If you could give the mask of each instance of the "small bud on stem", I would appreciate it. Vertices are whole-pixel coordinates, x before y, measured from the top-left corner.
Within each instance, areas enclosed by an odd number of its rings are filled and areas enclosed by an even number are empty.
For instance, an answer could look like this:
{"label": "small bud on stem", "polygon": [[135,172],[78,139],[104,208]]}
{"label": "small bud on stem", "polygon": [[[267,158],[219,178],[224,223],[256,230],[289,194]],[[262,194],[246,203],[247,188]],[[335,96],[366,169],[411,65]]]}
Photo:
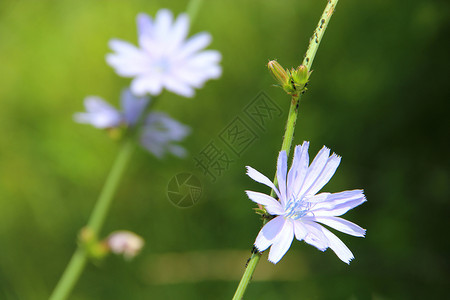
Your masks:
{"label": "small bud on stem", "polygon": [[293,95],[306,91],[306,85],[310,76],[311,72],[308,72],[308,68],[304,65],[300,65],[297,69],[292,68],[291,71],[284,69],[277,61],[273,60],[268,62],[268,67],[271,73],[282,89],[288,94]]}
{"label": "small bud on stem", "polygon": [[89,227],[84,227],[80,232],[79,237],[79,241],[80,245],[84,248],[86,252],[89,257],[95,260],[99,260],[103,258],[107,255],[108,251],[107,245],[103,242],[98,240],[97,236]]}
{"label": "small bud on stem", "polygon": [[268,67],[276,81],[282,86],[283,86],[289,83],[289,73],[275,60],[269,61],[268,66]]}

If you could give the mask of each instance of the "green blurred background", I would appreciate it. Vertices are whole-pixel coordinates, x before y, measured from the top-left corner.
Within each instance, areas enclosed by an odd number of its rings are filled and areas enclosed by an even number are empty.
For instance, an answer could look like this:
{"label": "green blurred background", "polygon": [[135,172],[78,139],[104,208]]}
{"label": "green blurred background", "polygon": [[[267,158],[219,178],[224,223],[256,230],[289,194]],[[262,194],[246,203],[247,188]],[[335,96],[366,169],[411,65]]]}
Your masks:
{"label": "green blurred background", "polygon": [[[448,67],[449,1],[366,1],[348,0],[340,2],[317,55],[309,91],[302,100],[294,143],[311,140],[311,157],[325,144],[343,157],[340,168],[324,190],[334,192],[363,187],[369,201],[344,216],[368,230],[365,240],[338,234],[357,257],[348,267],[329,250],[324,253],[297,241],[278,265],[272,266],[264,255],[246,295],[246,299],[436,299],[448,295],[449,269],[449,119]],[[246,189],[267,192],[267,188],[246,177],[244,166],[250,165],[272,178],[289,104],[281,90],[271,86],[273,81],[266,68],[268,59],[278,59],[284,66],[297,66],[301,60],[326,1],[309,0],[295,1],[204,1],[190,33],[208,30],[213,36],[212,48],[223,53],[223,77],[209,83],[192,100],[165,93],[156,106],[193,128],[193,133],[184,144],[191,154],[184,160],[169,157],[160,161],[139,148],[126,172],[103,230],[104,236],[116,229],[129,229],[145,237],[146,246],[140,256],[130,263],[111,256],[97,266],[88,265],[70,299],[231,299],[261,224],[245,194]],[[0,3],[0,299],[47,299],[74,250],[77,232],[85,223],[118,149],[105,133],[72,121],[72,113],[83,110],[82,100],[87,95],[99,95],[117,105],[120,92],[130,81],[117,76],[105,62],[108,40],[115,37],[136,43],[135,15],[140,11],[153,15],[161,7],[169,8],[178,14],[185,9],[187,1],[6,1]],[[213,183],[195,168],[194,157],[229,124],[260,91],[265,91],[284,111],[259,133],[259,138]],[[204,193],[199,203],[189,209],[180,209],[171,204],[166,195],[168,181],[178,172],[194,172],[203,183]]]}

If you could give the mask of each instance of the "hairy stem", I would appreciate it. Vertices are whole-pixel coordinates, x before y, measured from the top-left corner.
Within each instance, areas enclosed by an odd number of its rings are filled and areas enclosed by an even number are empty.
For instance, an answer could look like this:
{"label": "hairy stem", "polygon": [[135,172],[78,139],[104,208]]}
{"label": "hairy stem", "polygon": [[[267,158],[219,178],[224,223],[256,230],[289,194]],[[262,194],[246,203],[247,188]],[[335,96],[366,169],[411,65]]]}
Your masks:
{"label": "hairy stem", "polygon": [[308,70],[311,70],[312,64],[327,27],[332,16],[335,10],[338,0],[329,0],[325,8],[318,24],[309,42],[309,45],[302,64],[307,66]]}
{"label": "hairy stem", "polygon": [[[309,42],[309,45],[302,64],[307,66],[308,70],[311,71],[312,64],[321,41],[333,13],[338,2],[338,0],[328,0],[327,4],[316,28]],[[302,94],[297,94],[292,96],[290,107],[281,149],[280,151],[286,151],[288,158],[290,152],[294,136],[295,126],[298,114],[298,107]],[[261,252],[256,251],[256,253],[252,252],[250,259],[233,298],[233,300],[241,300],[251,279],[262,254]],[[277,177],[275,173],[274,183],[277,187]],[[263,226],[267,223],[268,219],[263,219]],[[275,193],[272,189],[271,196],[275,198]]]}
{"label": "hairy stem", "polygon": [[244,273],[232,300],[239,300],[243,298],[244,294],[258,263],[260,259],[261,255],[260,253],[256,251],[256,253],[252,250],[252,254],[249,260]]}

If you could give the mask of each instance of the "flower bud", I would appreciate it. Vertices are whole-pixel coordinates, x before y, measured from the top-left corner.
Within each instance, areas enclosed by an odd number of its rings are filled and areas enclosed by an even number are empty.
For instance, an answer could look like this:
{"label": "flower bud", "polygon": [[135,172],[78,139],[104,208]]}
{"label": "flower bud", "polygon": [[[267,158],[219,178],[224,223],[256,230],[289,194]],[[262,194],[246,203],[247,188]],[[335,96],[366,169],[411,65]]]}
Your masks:
{"label": "flower bud", "polygon": [[283,87],[288,84],[289,84],[290,78],[289,74],[288,73],[276,60],[269,61],[268,66],[268,67],[271,73],[275,79],[279,83],[281,87]]}
{"label": "flower bud", "polygon": [[307,83],[309,78],[310,72],[308,72],[308,68],[305,66],[304,65],[300,65],[296,70],[292,69],[291,74],[293,80],[295,85],[298,87],[303,88],[306,83]]}
{"label": "flower bud", "polygon": [[79,240],[80,246],[82,246],[86,252],[89,257],[95,260],[99,260],[105,257],[108,253],[108,247],[103,241],[99,241],[96,234],[88,227],[83,227],[79,234]]}
{"label": "flower bud", "polygon": [[119,255],[122,253],[125,259],[129,260],[135,257],[141,250],[144,245],[144,241],[143,238],[132,232],[128,231],[117,231],[110,234],[107,240],[107,243],[111,251],[112,252]]}
{"label": "flower bud", "polygon": [[87,227],[84,227],[80,230],[79,235],[79,239],[81,243],[86,244],[96,243],[97,242],[97,238],[95,234],[91,229]]}

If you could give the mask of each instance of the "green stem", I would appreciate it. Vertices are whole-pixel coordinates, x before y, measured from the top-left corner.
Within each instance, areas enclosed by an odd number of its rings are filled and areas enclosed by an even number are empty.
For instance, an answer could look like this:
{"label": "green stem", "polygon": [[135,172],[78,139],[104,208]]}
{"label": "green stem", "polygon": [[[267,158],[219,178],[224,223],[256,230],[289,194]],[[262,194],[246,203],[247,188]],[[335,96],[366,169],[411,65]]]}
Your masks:
{"label": "green stem", "polygon": [[[293,95],[289,111],[285,129],[285,133],[283,139],[282,146],[280,151],[286,151],[287,157],[289,157],[291,147],[294,136],[296,122],[297,120],[299,103],[301,95]],[[276,187],[278,184],[277,175],[275,174],[273,181]],[[271,190],[271,196],[273,197],[277,196],[274,190]],[[263,226],[267,221],[265,218]]]}
{"label": "green stem", "polygon": [[310,71],[317,51],[330,20],[335,10],[338,0],[329,0],[325,8],[317,26],[309,42],[309,45],[302,64],[307,66],[308,70]]}
{"label": "green stem", "polygon": [[[87,227],[97,236],[103,224],[120,180],[135,148],[135,141],[131,138],[127,138],[124,142],[115,161],[103,187],[101,193],[88,222]],[[76,251],[73,255],[61,278],[50,297],[50,300],[62,300],[67,298],[81,274],[87,261],[87,257],[85,252],[82,247],[78,247]]]}
{"label": "green stem", "polygon": [[[308,71],[310,71],[317,51],[332,15],[339,0],[328,0],[327,4],[312,37],[309,42],[309,45],[302,64],[308,67]],[[288,158],[294,136],[295,126],[298,114],[298,107],[302,94],[297,95],[293,95],[291,103],[282,144],[281,151],[285,150]],[[241,300],[251,279],[262,254],[260,251],[256,253],[252,253],[245,271],[243,275],[233,298],[233,300]],[[277,187],[277,177],[275,173],[274,183]],[[266,224],[268,219],[263,219],[263,226]],[[271,196],[275,197],[275,192],[272,189]]]}
{"label": "green stem", "polygon": [[294,135],[295,127],[298,114],[299,100],[300,99],[299,95],[293,95],[291,103],[290,108],[286,125],[285,132],[283,140],[281,150],[279,151],[286,151],[287,156],[289,157],[289,155]]}
{"label": "green stem", "polygon": [[121,178],[134,150],[136,144],[131,135],[127,140],[125,140],[119,153],[108,176],[102,191],[89,220],[87,226],[95,234],[93,235],[98,235],[107,215],[110,206],[114,195],[116,191]]}
{"label": "green stem", "polygon": [[186,11],[187,15],[188,14],[191,21],[191,26],[192,26],[193,21],[196,17],[203,0],[191,0],[188,4]]}
{"label": "green stem", "polygon": [[241,280],[237,289],[232,299],[233,300],[239,300],[243,298],[244,294],[258,263],[260,259],[261,255],[258,251],[257,253],[252,253],[252,255],[249,261]]}

